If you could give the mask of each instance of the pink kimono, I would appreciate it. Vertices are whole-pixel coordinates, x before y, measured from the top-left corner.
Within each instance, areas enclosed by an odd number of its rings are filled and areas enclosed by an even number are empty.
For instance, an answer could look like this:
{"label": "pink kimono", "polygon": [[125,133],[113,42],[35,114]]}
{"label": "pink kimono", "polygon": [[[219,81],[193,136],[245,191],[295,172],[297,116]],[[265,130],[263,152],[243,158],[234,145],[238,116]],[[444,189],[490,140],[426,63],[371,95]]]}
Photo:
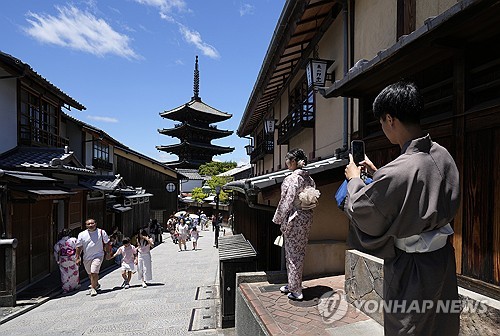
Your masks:
{"label": "pink kimono", "polygon": [[75,261],[76,243],[77,239],[73,237],[72,238],[65,236],[56,243],[54,247],[54,255],[56,260],[59,265],[61,276],[62,289],[65,293],[76,289],[79,284],[79,270],[78,266]]}
{"label": "pink kimono", "polygon": [[310,230],[312,222],[313,210],[301,210],[301,203],[299,199],[299,193],[309,186],[315,188],[315,182],[309,175],[309,173],[301,169],[296,169],[288,176],[283,181],[281,188],[281,197],[272,221],[279,225],[284,237],[285,255],[288,278],[288,290],[294,293],[302,293],[302,281],[303,263]]}

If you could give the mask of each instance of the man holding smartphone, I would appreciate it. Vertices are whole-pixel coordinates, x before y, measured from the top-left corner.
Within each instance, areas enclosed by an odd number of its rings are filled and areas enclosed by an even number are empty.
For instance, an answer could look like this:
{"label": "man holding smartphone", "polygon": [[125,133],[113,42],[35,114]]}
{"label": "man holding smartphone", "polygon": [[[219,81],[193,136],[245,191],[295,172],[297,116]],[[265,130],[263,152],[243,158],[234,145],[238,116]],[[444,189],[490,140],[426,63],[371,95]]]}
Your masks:
{"label": "man holding smartphone", "polygon": [[[457,286],[454,251],[447,238],[454,232],[450,224],[456,213],[460,203],[458,170],[452,157],[446,149],[431,140],[429,134],[424,134],[420,126],[419,116],[423,109],[423,99],[415,85],[408,82],[398,82],[387,87],[378,95],[373,104],[374,116],[379,119],[384,133],[391,143],[400,145],[402,155],[378,170],[368,158],[356,165],[351,154],[345,173],[348,180],[345,211],[351,220],[354,236],[349,239],[357,248],[373,254],[384,259],[384,327],[386,335],[458,335],[459,329],[460,303]],[[373,182],[367,186],[361,179],[361,167],[373,174]]]}

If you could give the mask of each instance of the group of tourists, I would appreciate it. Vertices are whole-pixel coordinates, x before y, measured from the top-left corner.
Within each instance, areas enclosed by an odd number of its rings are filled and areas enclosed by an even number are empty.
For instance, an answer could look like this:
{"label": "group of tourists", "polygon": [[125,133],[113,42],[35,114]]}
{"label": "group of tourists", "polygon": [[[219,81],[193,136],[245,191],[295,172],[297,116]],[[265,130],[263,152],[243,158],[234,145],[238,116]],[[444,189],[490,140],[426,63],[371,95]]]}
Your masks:
{"label": "group of tourists", "polygon": [[79,279],[79,267],[82,262],[90,280],[89,295],[96,296],[101,286],[99,282],[99,272],[104,259],[108,260],[119,257],[123,280],[122,287],[128,290],[133,273],[137,273],[141,285],[144,289],[152,279],[152,261],[150,251],[154,244],[154,240],[145,228],[140,229],[132,238],[124,236],[115,228],[109,237],[105,230],[98,228],[95,219],[89,218],[85,223],[87,229],[79,233],[77,238],[70,236],[70,230],[64,229],[60,232],[58,241],[54,247],[54,255],[60,270],[62,287],[64,294],[80,288]]}
{"label": "group of tourists", "polygon": [[200,236],[200,232],[206,227],[208,220],[206,215],[202,210],[198,214],[193,215],[186,212],[181,212],[177,215],[171,215],[166,224],[167,228],[173,243],[179,245],[179,252],[187,250],[187,242],[192,241],[192,250],[197,250],[198,246],[198,240]]}

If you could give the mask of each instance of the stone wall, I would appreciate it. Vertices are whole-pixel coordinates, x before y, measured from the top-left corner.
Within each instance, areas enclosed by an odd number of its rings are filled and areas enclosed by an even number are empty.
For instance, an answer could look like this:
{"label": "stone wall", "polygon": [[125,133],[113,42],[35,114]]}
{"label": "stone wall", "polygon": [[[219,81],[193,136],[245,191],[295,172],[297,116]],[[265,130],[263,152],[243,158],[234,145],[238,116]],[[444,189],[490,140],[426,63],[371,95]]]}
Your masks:
{"label": "stone wall", "polygon": [[[354,305],[373,300],[377,302],[382,302],[383,298],[383,260],[356,250],[347,250],[345,261],[345,293],[347,302]],[[369,309],[374,307],[368,305],[366,309],[360,309],[380,324],[383,325],[383,314],[377,309]]]}
{"label": "stone wall", "polygon": [[[383,260],[356,250],[347,250],[345,261],[345,293],[347,302],[359,308],[365,313],[382,325],[383,325],[383,312],[378,309],[383,299]],[[500,326],[500,301],[482,295],[459,287],[458,288],[459,295],[462,302],[462,310],[460,318],[460,335],[466,336],[489,335],[498,335],[498,326]],[[377,306],[365,303],[368,302],[374,302],[368,300],[374,300],[379,303]]]}

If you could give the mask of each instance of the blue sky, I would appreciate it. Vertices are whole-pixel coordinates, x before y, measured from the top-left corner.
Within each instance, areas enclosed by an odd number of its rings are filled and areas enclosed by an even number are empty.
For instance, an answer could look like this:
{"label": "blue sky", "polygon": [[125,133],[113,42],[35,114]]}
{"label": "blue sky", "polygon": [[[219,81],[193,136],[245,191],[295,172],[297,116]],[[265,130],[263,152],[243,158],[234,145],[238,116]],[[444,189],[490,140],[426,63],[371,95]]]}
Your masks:
{"label": "blue sky", "polygon": [[[193,95],[193,76],[195,56],[199,55],[200,85],[200,96],[205,103],[234,116],[230,119],[216,125],[220,128],[236,131],[252,90],[284,4],[285,0],[226,1],[218,0],[90,0],[77,1],[20,0],[2,6],[0,13],[0,50],[22,60],[64,92],[84,105],[88,109],[65,111],[78,119],[102,129],[119,141],[139,152],[161,161],[177,160],[176,156],[156,150],[155,146],[177,143],[177,139],[159,134],[156,129],[173,127],[174,122],[160,117],[159,113],[187,103]],[[249,141],[234,134],[229,137],[212,141],[213,144],[235,147],[235,152],[213,157],[219,161],[235,161],[239,164],[249,162],[244,147]]]}

